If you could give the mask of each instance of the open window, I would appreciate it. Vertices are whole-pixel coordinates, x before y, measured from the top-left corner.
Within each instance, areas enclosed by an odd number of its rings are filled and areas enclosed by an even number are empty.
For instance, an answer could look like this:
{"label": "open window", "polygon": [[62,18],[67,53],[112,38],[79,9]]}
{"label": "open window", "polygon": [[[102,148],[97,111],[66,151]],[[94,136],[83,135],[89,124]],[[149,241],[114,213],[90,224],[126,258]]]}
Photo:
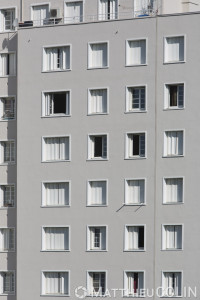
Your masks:
{"label": "open window", "polygon": [[70,92],[68,91],[66,92],[52,92],[44,93],[43,100],[43,116],[59,116],[70,115]]}
{"label": "open window", "polygon": [[89,137],[88,154],[88,159],[107,159],[107,135],[90,135]]}

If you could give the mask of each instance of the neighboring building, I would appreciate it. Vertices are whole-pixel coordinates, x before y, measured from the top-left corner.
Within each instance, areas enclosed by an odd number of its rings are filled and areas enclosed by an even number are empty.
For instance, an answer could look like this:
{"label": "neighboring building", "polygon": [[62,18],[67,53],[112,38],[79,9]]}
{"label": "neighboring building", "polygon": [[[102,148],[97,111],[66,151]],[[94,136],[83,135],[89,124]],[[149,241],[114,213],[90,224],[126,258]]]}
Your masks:
{"label": "neighboring building", "polygon": [[198,288],[200,269],[198,264],[200,244],[199,233],[199,201],[198,180],[200,176],[199,149],[199,87],[200,42],[198,31],[200,24],[200,1],[188,2],[169,0],[158,1],[136,0],[65,1],[61,0],[47,2],[26,0],[1,0],[0,7],[0,185],[0,295],[2,299],[24,300],[55,299],[59,296],[77,300],[84,292],[83,287],[87,287],[87,296],[91,297],[100,290],[100,295],[118,299],[125,297],[139,297],[150,298],[141,290],[149,288],[149,294],[155,293],[152,299],[159,299],[155,289],[163,287],[163,297],[187,297],[185,287]]}

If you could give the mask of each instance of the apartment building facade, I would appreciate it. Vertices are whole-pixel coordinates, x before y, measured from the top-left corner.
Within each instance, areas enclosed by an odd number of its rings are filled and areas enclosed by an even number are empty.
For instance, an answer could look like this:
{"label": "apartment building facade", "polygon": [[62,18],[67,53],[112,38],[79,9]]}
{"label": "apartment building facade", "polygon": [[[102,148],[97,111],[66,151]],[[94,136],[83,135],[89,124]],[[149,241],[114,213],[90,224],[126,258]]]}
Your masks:
{"label": "apartment building facade", "polygon": [[200,273],[198,265],[199,249],[198,183],[199,173],[198,160],[199,144],[198,139],[199,105],[198,92],[200,55],[198,50],[200,42],[197,32],[200,22],[198,3],[139,1],[49,1],[8,1],[2,0],[0,7],[0,37],[1,41],[0,60],[0,145],[1,149],[0,196],[0,295],[2,299],[57,299],[61,297],[73,299],[96,296],[120,299],[125,297],[148,298],[172,297],[195,298],[188,290],[198,288]]}

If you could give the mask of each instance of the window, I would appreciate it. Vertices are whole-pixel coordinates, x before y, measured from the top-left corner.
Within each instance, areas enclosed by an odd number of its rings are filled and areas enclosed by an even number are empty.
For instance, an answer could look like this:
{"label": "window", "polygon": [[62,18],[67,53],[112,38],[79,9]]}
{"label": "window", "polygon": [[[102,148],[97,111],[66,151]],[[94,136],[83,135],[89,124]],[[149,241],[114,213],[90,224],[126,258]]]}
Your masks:
{"label": "window", "polygon": [[69,91],[67,92],[52,92],[44,93],[43,98],[43,116],[60,116],[69,115],[70,113],[70,93]]}
{"label": "window", "polygon": [[87,250],[92,251],[101,251],[106,250],[106,226],[90,226],[89,225],[88,230]]}
{"label": "window", "polygon": [[88,158],[91,159],[107,159],[107,135],[90,135],[89,137],[88,154]]}
{"label": "window", "polygon": [[165,96],[165,108],[172,109],[176,109],[176,108],[180,109],[184,108],[184,84],[167,84],[165,88],[166,91]]}
{"label": "window", "polygon": [[101,43],[93,43],[89,44],[89,58],[88,67],[91,68],[101,68],[108,67],[108,44],[105,42]]}
{"label": "window", "polygon": [[16,72],[15,67],[15,53],[0,53],[0,77],[7,76],[11,76],[15,75]]}
{"label": "window", "polygon": [[87,288],[88,296],[94,296],[92,295],[98,296],[102,296],[105,294],[106,286],[106,272],[88,272]]}
{"label": "window", "polygon": [[44,48],[44,54],[43,67],[43,71],[60,71],[69,70],[70,68],[70,46],[60,46],[62,47],[58,47]]}
{"label": "window", "polygon": [[141,39],[143,40],[133,40],[127,41],[127,46],[126,61],[126,65],[145,65],[146,63],[146,39]]}
{"label": "window", "polygon": [[165,178],[164,180],[163,203],[172,204],[178,203],[182,203],[183,201],[183,178]]}
{"label": "window", "polygon": [[183,155],[183,131],[166,131],[164,135],[164,156],[179,156]]}
{"label": "window", "polygon": [[139,0],[134,0],[134,16],[137,17],[135,16],[147,15],[151,15],[153,13],[154,9],[154,5],[155,1],[153,0],[145,1],[147,0],[143,1]]}
{"label": "window", "polygon": [[144,226],[134,226],[130,225],[132,226],[126,226],[125,229],[125,250],[128,251],[140,251],[144,250]]}
{"label": "window", "polygon": [[15,290],[15,275],[13,271],[0,271],[0,294],[14,294]]}
{"label": "window", "polygon": [[105,181],[97,180],[99,181],[89,181],[88,184],[88,197],[87,201],[88,205],[93,206],[103,206],[107,204],[107,181],[103,180]]}
{"label": "window", "polygon": [[37,6],[32,6],[32,14],[33,26],[42,26],[46,24],[48,24],[49,12],[49,5],[35,5]]}
{"label": "window", "polygon": [[143,179],[133,179],[129,180],[126,180],[125,183],[125,204],[128,205],[134,205],[144,204],[145,202],[145,180]]}
{"label": "window", "polygon": [[81,1],[76,1],[70,2],[72,1],[65,3],[65,23],[66,23],[82,22],[83,20],[83,2]]}
{"label": "window", "polygon": [[6,31],[10,31],[15,29],[14,25],[13,24],[15,17],[15,10],[14,8],[11,8],[7,9],[0,9],[0,30],[1,32]]}
{"label": "window", "polygon": [[13,97],[0,97],[0,119],[3,120],[10,120],[15,118],[15,98]]}
{"label": "window", "polygon": [[181,296],[182,292],[182,273],[180,272],[163,272],[162,277],[162,288],[163,296],[168,297],[176,297]]}
{"label": "window", "polygon": [[7,207],[12,207],[14,206],[15,198],[15,186],[13,185],[0,185],[0,208]]}
{"label": "window", "polygon": [[15,161],[15,142],[13,141],[1,141],[0,144],[0,163],[14,163]]}
{"label": "window", "polygon": [[67,227],[43,227],[42,238],[42,250],[49,251],[64,251],[69,250],[69,228]]}
{"label": "window", "polygon": [[104,114],[108,112],[107,105],[107,89],[93,89],[89,90],[88,108],[88,114]]}
{"label": "window", "polygon": [[126,152],[126,158],[141,158],[145,157],[145,133],[130,133],[128,134],[127,135]]}
{"label": "window", "polygon": [[43,194],[42,205],[45,206],[65,206],[69,205],[69,188],[70,190],[69,182],[56,182],[54,183],[44,183],[43,186]]}
{"label": "window", "polygon": [[117,8],[118,4],[117,0],[100,0],[99,3],[99,20],[104,20],[117,19]]}
{"label": "window", "polygon": [[5,251],[13,251],[15,247],[14,234],[14,228],[0,228],[0,252]]}
{"label": "window", "polygon": [[164,61],[165,63],[184,62],[184,41],[184,36],[180,36],[178,37],[166,37],[165,40],[165,57]]}
{"label": "window", "polygon": [[162,235],[163,235],[162,244],[162,249],[165,250],[181,250],[182,248],[182,225],[164,225]]}
{"label": "window", "polygon": [[126,271],[125,273],[125,277],[124,284],[125,282],[124,291],[124,296],[133,296],[138,297],[143,296],[144,282],[144,272],[130,271]]}
{"label": "window", "polygon": [[146,109],[146,90],[145,86],[140,86],[142,87],[127,87],[126,110],[128,112],[141,111],[145,111]]}
{"label": "window", "polygon": [[62,161],[69,160],[69,137],[50,137],[48,138],[44,138],[43,141],[43,161]]}
{"label": "window", "polygon": [[46,272],[46,271],[42,273],[42,295],[56,295],[54,296],[62,295],[60,296],[64,295],[69,296],[69,272],[61,271],[56,272],[58,271]]}

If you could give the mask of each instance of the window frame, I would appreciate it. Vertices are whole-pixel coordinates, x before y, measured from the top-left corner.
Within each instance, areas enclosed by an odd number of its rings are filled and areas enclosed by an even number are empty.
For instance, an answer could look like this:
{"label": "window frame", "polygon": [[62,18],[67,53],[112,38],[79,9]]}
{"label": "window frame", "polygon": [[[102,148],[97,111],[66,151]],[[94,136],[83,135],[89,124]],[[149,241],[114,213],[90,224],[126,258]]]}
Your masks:
{"label": "window frame", "polygon": [[[168,83],[170,82],[164,84],[164,111],[179,110],[184,110],[185,108],[186,92],[185,94],[186,90],[186,85],[185,81],[181,81],[183,82],[172,82]],[[179,85],[183,85],[184,96],[183,99],[183,107],[173,106],[171,107],[169,104],[169,93],[168,86],[177,86]]]}
{"label": "window frame", "polygon": [[14,139],[11,139],[7,140],[0,140],[0,152],[2,152],[2,149],[3,147],[1,143],[8,142],[14,142],[14,161],[5,162],[1,161],[1,153],[0,156],[0,166],[3,165],[1,166],[10,165],[15,165],[16,163],[16,140]]}
{"label": "window frame", "polygon": [[[108,40],[106,41],[100,41],[88,42],[87,45],[87,70],[95,70],[108,69],[109,67],[109,42]],[[91,45],[97,45],[99,44],[107,44],[107,65],[105,66],[97,66],[99,67],[90,66],[90,55],[92,54],[90,54],[92,50],[91,49]]]}
{"label": "window frame", "polygon": [[13,273],[14,275],[14,291],[10,293],[0,293],[0,295],[5,296],[3,295],[8,295],[8,296],[17,294],[16,293],[16,271],[14,270],[0,270],[0,275],[1,277],[1,273]]}
{"label": "window frame", "polygon": [[[66,44],[60,44],[50,45],[42,46],[42,60],[41,73],[46,73],[63,72],[67,72],[72,71],[72,44],[70,43]],[[70,66],[69,69],[63,69],[49,70],[45,70],[45,60],[46,52],[45,50],[49,48],[60,48],[63,47],[69,47],[69,51],[70,59],[69,57],[70,64],[69,62]]]}
{"label": "window frame", "polygon": [[[64,17],[64,24],[70,24],[83,23],[85,20],[84,21],[85,17],[84,19],[85,15],[84,13],[85,11],[85,1],[83,0],[64,0],[64,5],[63,9]],[[74,2],[82,2],[82,9],[83,13],[82,16],[82,21],[74,22],[69,22],[71,23],[66,22],[66,3],[72,3]]]}
{"label": "window frame", "polygon": [[[147,66],[148,64],[148,38],[146,37],[139,37],[137,38],[129,38],[125,40],[125,67],[134,67]],[[129,64],[128,61],[130,53],[128,52],[130,51],[129,42],[139,41],[143,41],[141,40],[145,40],[146,46],[146,50],[145,48],[146,52],[145,63],[143,64]]]}
{"label": "window frame", "polygon": [[100,21],[108,21],[117,20],[119,17],[119,10],[118,6],[119,4],[119,0],[116,0],[116,9],[115,16],[117,17],[108,19],[106,15],[106,18],[105,19],[101,19],[101,15],[102,16],[99,12],[100,12],[100,0],[98,0],[97,5],[97,17],[98,15],[97,20]]}
{"label": "window frame", "polygon": [[[43,181],[41,183],[41,206],[39,207],[44,208],[56,208],[71,207],[71,180],[66,180],[66,179],[64,180],[59,180]],[[68,183],[69,185],[69,204],[67,205],[51,205],[53,206],[48,205],[44,205],[45,191],[45,184],[53,184],[55,183],[59,184],[60,183]]]}
{"label": "window frame", "polygon": [[145,292],[144,295],[139,295],[135,296],[131,295],[130,296],[125,294],[125,292],[129,289],[124,288],[128,285],[127,282],[127,273],[143,273],[143,288],[140,290],[145,291],[146,282],[145,278],[146,280],[146,271],[144,270],[127,270],[127,269],[123,271],[124,285],[123,297],[130,298],[144,298],[145,296]]}
{"label": "window frame", "polygon": [[[65,135],[60,135],[42,136],[41,147],[41,162],[44,163],[53,163],[70,162],[71,160],[71,134],[68,135],[64,134]],[[61,160],[44,160],[44,155],[45,143],[45,139],[48,138],[68,138],[69,140],[69,159]]]}
{"label": "window frame", "polygon": [[[30,10],[30,20],[33,21],[33,7],[43,6],[48,5],[49,13],[49,18],[50,18],[51,2],[44,2],[40,3],[34,3],[30,4],[29,8]],[[41,24],[36,26],[32,25],[35,27],[43,27],[44,25],[45,24],[41,25]]]}
{"label": "window frame", "polygon": [[[103,115],[108,115],[109,113],[109,87],[93,87],[95,88],[91,87],[93,88],[88,88],[87,93],[87,116]],[[96,113],[91,113],[89,112],[90,108],[91,95],[90,91],[94,91],[97,90],[106,90],[107,94],[107,110],[104,114],[104,112]]]}
{"label": "window frame", "polygon": [[[87,134],[87,161],[108,161],[109,159],[109,134],[107,133],[89,133],[91,134]],[[106,137],[107,145],[106,143],[107,149],[107,155],[104,159],[104,157],[89,157],[91,156],[90,153],[91,149],[90,151],[91,145],[91,137],[98,137],[98,136],[102,137],[104,136]]]}
{"label": "window frame", "polygon": [[[148,95],[147,84],[139,84],[137,85],[126,85],[125,90],[126,88],[125,94],[126,92],[125,110],[125,113],[129,114],[130,113],[146,113],[147,111],[147,99]],[[132,88],[141,88],[144,87],[145,89],[145,108],[144,110],[138,109],[131,109],[130,111],[129,106],[130,106],[129,99],[129,89]]]}
{"label": "window frame", "polygon": [[[165,65],[169,64],[173,64],[186,63],[186,34],[178,34],[174,35],[174,34],[172,35],[167,35],[163,37],[163,64]],[[183,61],[166,61],[166,52],[167,38],[177,38],[179,37],[183,37],[184,41],[184,57]]]}
{"label": "window frame", "polygon": [[[106,270],[101,270],[97,269],[99,270],[87,270],[86,273],[86,281],[87,293],[87,297],[91,297],[91,292],[90,294],[87,292],[90,292],[90,282],[89,275],[90,277],[89,273],[104,273],[105,275],[105,291],[107,290],[108,282],[108,271]],[[104,295],[102,296],[97,296],[99,297],[103,297]]]}
{"label": "window frame", "polygon": [[[40,252],[70,252],[71,250],[71,226],[69,225],[42,225],[41,228],[41,248]],[[55,249],[45,249],[45,228],[64,228],[68,229],[68,243],[69,247],[68,248],[70,249],[60,249],[62,250],[58,249],[59,250]]]}
{"label": "window frame", "polygon": [[6,206],[8,207],[4,206],[1,207],[0,205],[0,210],[11,209],[16,208],[16,183],[0,183],[0,188],[1,190],[1,186],[14,186],[15,195],[14,196],[14,205],[12,206]]}
{"label": "window frame", "polygon": [[[145,206],[147,204],[146,201],[146,193],[147,183],[147,179],[143,177],[144,178],[139,177],[141,178],[125,178],[124,181],[124,201],[123,205],[126,206]],[[144,203],[127,203],[126,201],[128,190],[128,181],[140,181],[138,180],[143,180],[144,182]]]}
{"label": "window frame", "polygon": [[[70,270],[42,270],[40,273],[40,296],[48,296],[52,297],[50,296],[57,297],[68,297],[72,296],[70,294]],[[45,272],[54,273],[54,272],[57,273],[67,273],[68,275],[68,294],[43,294],[43,282],[44,274]]]}
{"label": "window frame", "polygon": [[0,75],[0,79],[1,78],[16,77],[17,75],[17,64],[16,51],[6,51],[2,50],[4,51],[0,51],[0,55],[3,54],[8,54],[6,55],[13,54],[14,54],[14,67],[13,65],[14,73],[12,74],[4,75]]}
{"label": "window frame", "polygon": [[[87,225],[86,229],[87,235],[86,252],[108,252],[108,225],[100,224],[102,225]],[[90,228],[105,228],[105,242],[106,246],[105,248],[107,249],[90,249],[90,241],[91,243],[90,234]]]}
{"label": "window frame", "polygon": [[[163,135],[164,139],[163,137],[163,153],[162,158],[180,158],[185,156],[185,129],[166,129],[165,131],[164,129]],[[166,148],[165,150],[166,144],[165,146],[166,142],[166,132],[182,132],[182,137],[183,143],[182,147],[183,151],[183,154],[177,155],[167,155],[166,152]]]}
{"label": "window frame", "polygon": [[[143,131],[136,131],[126,132],[125,135],[125,154],[124,159],[127,160],[134,160],[147,159],[147,131],[145,130]],[[138,134],[144,134],[145,138],[145,155],[143,156],[136,155],[134,156],[130,156],[129,153],[129,142],[130,144],[129,138],[130,140],[129,135],[138,135],[136,134],[140,135]]]}
{"label": "window frame", "polygon": [[14,245],[13,249],[10,249],[6,250],[0,249],[0,253],[15,253],[16,249],[16,232],[15,227],[10,227],[2,226],[1,228],[0,226],[0,230],[3,229],[11,229],[15,232],[13,233],[14,237],[14,241],[13,245]]}
{"label": "window frame", "polygon": [[[71,97],[72,93],[71,89],[61,89],[57,90],[48,90],[42,91],[41,98],[42,101],[41,106],[41,118],[55,118],[70,117],[72,116],[71,111],[72,110],[71,107],[71,102],[72,104]],[[45,115],[44,107],[45,103],[44,105],[45,98],[45,94],[49,94],[51,93],[69,93],[69,114],[65,114],[61,113],[62,114],[57,114]]]}
{"label": "window frame", "polygon": [[[165,223],[161,225],[161,231],[162,235],[161,242],[161,251],[183,251],[184,249],[184,223]],[[165,226],[181,226],[182,230],[182,234],[181,249],[175,248],[170,249],[166,248],[164,248],[164,244],[165,230]]]}
{"label": "window frame", "polygon": [[[1,6],[0,11],[3,10],[7,10],[14,9],[15,13],[15,19],[18,18],[18,13],[17,6],[4,6],[6,7],[2,7]],[[11,30],[7,30],[3,29],[5,30],[1,31],[0,32],[4,33],[11,32],[16,32],[16,29]]]}
{"label": "window frame", "polygon": [[4,119],[0,118],[0,122],[5,122],[16,121],[17,106],[16,103],[16,95],[3,95],[1,96],[0,94],[0,102],[1,100],[1,99],[8,98],[13,98],[14,100],[14,118],[10,119]]}
{"label": "window frame", "polygon": [[161,273],[161,286],[163,291],[164,289],[164,273],[180,273],[181,275],[181,295],[179,296],[174,296],[173,294],[173,297],[169,297],[165,295],[161,294],[163,295],[160,297],[165,298],[182,298],[183,296],[183,271],[181,270],[162,270]]}
{"label": "window frame", "polygon": [[[86,206],[89,207],[107,207],[108,205],[108,179],[101,179],[97,178],[99,179],[88,179],[86,185],[87,183],[87,192],[86,199],[87,197],[86,202]],[[98,205],[93,204],[89,204],[90,188],[90,182],[105,182],[106,184],[106,204],[96,204]]]}
{"label": "window frame", "polygon": [[[123,251],[126,252],[146,252],[146,224],[125,224],[124,229],[124,247]],[[126,249],[126,242],[127,234],[128,232],[127,227],[143,227],[144,229],[144,249]]]}
{"label": "window frame", "polygon": [[[185,188],[184,190],[185,184],[185,177],[183,176],[176,176],[172,175],[174,176],[167,176],[163,177],[162,182],[162,204],[165,205],[179,205],[184,204]],[[182,202],[166,202],[165,199],[165,195],[166,183],[166,179],[182,179]]]}

